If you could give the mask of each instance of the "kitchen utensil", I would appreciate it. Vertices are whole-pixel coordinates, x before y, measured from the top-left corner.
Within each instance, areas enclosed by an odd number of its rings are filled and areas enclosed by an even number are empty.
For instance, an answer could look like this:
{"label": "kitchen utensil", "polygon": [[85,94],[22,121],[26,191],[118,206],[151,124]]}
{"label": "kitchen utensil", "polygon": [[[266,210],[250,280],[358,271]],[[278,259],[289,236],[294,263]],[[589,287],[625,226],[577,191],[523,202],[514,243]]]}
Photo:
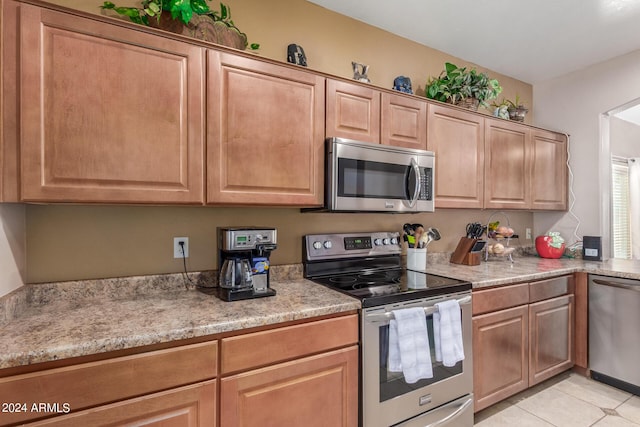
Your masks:
{"label": "kitchen utensil", "polygon": [[473,222],[475,223],[468,223],[466,227],[466,236],[467,238],[476,239],[480,238],[484,231],[484,228],[481,223],[477,222]]}
{"label": "kitchen utensil", "polygon": [[441,236],[437,228],[431,227],[427,230],[427,240],[425,244],[426,248],[432,241],[436,241],[441,239]]}
{"label": "kitchen utensil", "polygon": [[486,244],[486,241],[483,241],[479,240],[475,242],[470,252],[479,252],[483,250]]}
{"label": "kitchen utensil", "polygon": [[421,247],[420,246],[421,239],[425,232],[424,229],[424,227],[420,225],[418,225],[415,230],[415,243],[416,241],[415,247],[417,248]]}

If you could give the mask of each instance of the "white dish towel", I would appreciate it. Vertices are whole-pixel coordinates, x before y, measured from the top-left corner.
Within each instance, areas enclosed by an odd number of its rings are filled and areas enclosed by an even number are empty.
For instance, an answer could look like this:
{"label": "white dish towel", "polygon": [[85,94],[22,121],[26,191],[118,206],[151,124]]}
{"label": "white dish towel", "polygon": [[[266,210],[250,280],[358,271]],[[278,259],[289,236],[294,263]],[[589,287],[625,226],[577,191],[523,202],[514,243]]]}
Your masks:
{"label": "white dish towel", "polygon": [[389,362],[388,367],[390,372],[402,372],[407,383],[411,384],[423,379],[433,377],[429,340],[424,309],[418,307],[397,310],[393,310],[394,318],[390,320],[389,331]]}
{"label": "white dish towel", "polygon": [[461,312],[459,304],[457,300],[448,300],[435,304],[438,309],[433,315],[433,320],[436,361],[441,361],[445,367],[452,367],[458,362],[464,359],[464,351],[462,337]]}

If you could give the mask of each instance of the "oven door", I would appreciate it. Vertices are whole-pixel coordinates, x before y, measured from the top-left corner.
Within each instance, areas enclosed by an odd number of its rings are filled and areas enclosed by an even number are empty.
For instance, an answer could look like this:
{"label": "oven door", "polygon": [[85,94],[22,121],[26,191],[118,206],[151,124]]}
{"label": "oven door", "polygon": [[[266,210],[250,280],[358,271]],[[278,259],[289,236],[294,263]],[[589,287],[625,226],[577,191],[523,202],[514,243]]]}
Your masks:
{"label": "oven door", "polygon": [[[388,427],[418,416],[437,417],[436,412],[428,415],[425,413],[462,399],[465,408],[459,409],[463,405],[453,405],[450,411],[439,411],[447,421],[436,425],[449,426],[472,426],[468,422],[468,407],[472,405],[473,378],[472,367],[472,340],[471,295],[470,291],[364,309],[362,315],[362,425],[368,427]],[[388,371],[388,362],[389,313],[393,310],[420,306],[425,309],[434,377],[430,379],[423,379],[413,384],[406,383],[402,373]],[[435,360],[435,354],[433,328],[433,314],[436,303],[453,298],[458,299],[461,308],[463,342],[465,359],[452,367],[446,367]],[[464,413],[463,417],[457,415]]]}
{"label": "oven door", "polygon": [[434,210],[433,189],[433,173],[434,157],[432,152],[365,143],[334,138],[328,141],[329,151],[327,178],[328,178],[328,209],[336,211],[416,212],[430,212]]}

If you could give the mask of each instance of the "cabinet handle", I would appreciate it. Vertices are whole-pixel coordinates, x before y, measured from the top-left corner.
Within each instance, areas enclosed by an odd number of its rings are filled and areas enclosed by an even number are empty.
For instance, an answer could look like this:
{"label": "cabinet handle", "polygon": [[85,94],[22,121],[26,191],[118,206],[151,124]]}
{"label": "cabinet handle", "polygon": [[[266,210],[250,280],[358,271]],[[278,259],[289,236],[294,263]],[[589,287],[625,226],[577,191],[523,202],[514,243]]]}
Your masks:
{"label": "cabinet handle", "polygon": [[595,284],[613,287],[640,292],[640,283],[637,285],[630,285],[618,282],[612,281],[608,281],[597,279],[592,279]]}

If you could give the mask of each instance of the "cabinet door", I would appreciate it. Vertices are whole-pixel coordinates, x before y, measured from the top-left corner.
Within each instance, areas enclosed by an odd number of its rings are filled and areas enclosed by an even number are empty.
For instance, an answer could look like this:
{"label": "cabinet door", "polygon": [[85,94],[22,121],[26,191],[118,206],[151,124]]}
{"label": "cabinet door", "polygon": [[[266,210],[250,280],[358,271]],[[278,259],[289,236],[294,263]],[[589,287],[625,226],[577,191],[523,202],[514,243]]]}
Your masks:
{"label": "cabinet door", "polygon": [[528,304],[513,308],[475,317],[473,319],[474,389],[474,408],[476,412],[527,388],[528,384]]}
{"label": "cabinet door", "polygon": [[574,296],[569,295],[529,305],[529,333],[530,337],[529,372],[529,385],[534,385],[572,367],[574,363]]}
{"label": "cabinet door", "polygon": [[362,142],[380,143],[380,119],[381,97],[380,91],[364,86],[328,79],[327,85],[326,137],[338,137],[356,140]]}
{"label": "cabinet door", "polygon": [[22,201],[178,203],[203,203],[203,102],[204,50],[199,47],[117,26],[22,4],[21,9],[21,151]]}
{"label": "cabinet door", "polygon": [[532,136],[531,209],[558,210],[567,210],[568,169],[567,164],[567,135],[538,130],[533,130]]}
{"label": "cabinet door", "polygon": [[0,51],[0,202],[19,202],[19,130],[17,119],[19,117],[18,76],[19,69],[18,64],[19,38],[17,32],[18,26],[19,6],[16,1],[6,0],[0,4]]}
{"label": "cabinet door", "polygon": [[216,379],[206,382],[158,393],[77,412],[73,412],[73,407],[71,414],[29,424],[31,426],[67,427],[104,426],[140,426],[173,427],[216,427]]}
{"label": "cabinet door", "polygon": [[426,140],[427,136],[426,130],[427,126],[427,102],[417,99],[413,99],[405,96],[386,93],[382,93],[381,124],[381,144],[425,150],[427,149],[427,144]]}
{"label": "cabinet door", "polygon": [[302,426],[310,427],[323,426],[329,427],[344,426],[356,426],[358,422],[358,349],[356,345],[347,348],[268,367],[221,379],[220,424],[225,427]]}
{"label": "cabinet door", "polygon": [[208,51],[207,164],[207,202],[213,204],[318,206],[323,202],[324,116],[324,78],[308,72],[220,52]]}
{"label": "cabinet door", "polygon": [[484,143],[484,118],[477,115],[454,109],[430,104],[428,117],[427,140],[427,148],[435,153],[436,166],[435,189],[435,208],[482,208],[484,196],[484,166],[485,162]]}
{"label": "cabinet door", "polygon": [[528,209],[531,203],[530,186],[531,166],[530,157],[531,146],[530,129],[525,126],[503,120],[486,119],[485,133],[485,208],[504,209]]}

